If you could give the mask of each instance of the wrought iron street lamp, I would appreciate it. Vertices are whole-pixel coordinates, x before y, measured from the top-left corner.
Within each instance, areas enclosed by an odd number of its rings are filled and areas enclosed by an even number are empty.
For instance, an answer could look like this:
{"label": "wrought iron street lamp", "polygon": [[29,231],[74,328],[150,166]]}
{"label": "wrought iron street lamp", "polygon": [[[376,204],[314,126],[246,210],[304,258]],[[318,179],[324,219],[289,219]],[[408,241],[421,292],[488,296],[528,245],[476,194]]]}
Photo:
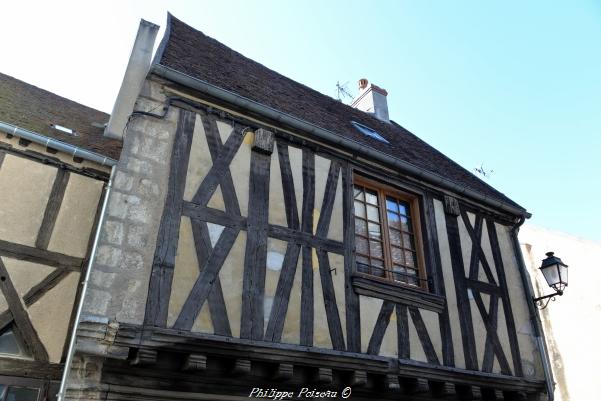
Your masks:
{"label": "wrought iron street lamp", "polygon": [[542,262],[540,269],[549,286],[555,290],[555,293],[532,299],[540,309],[544,309],[552,299],[553,302],[556,296],[561,296],[568,284],[568,265],[564,264],[559,257],[554,256],[554,252],[550,252],[546,253],[547,257]]}

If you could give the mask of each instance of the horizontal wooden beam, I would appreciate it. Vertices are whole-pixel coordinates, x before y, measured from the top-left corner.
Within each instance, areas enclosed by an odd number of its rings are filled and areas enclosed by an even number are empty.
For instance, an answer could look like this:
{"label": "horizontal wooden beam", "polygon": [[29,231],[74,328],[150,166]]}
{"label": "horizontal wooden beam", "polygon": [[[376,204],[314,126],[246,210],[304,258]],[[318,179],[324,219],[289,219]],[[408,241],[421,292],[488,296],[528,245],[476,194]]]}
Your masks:
{"label": "horizontal wooden beam", "polygon": [[55,252],[44,250],[29,246],[0,240],[0,256],[36,263],[68,270],[80,272],[83,264],[83,259]]}

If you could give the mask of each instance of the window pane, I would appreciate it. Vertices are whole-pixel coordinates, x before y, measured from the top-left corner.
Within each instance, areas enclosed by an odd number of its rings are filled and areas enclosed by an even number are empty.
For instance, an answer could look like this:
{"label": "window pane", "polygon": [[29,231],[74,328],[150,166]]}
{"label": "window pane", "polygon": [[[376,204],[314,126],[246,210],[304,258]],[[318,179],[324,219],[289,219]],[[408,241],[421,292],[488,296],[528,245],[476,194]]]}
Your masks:
{"label": "window pane", "polygon": [[406,269],[403,267],[395,265],[393,268],[393,279],[396,281],[403,282],[405,281],[404,274],[404,273]]}
{"label": "window pane", "polygon": [[358,218],[355,218],[355,233],[361,234],[365,236],[367,236],[367,226],[366,221]]}
{"label": "window pane", "polygon": [[393,229],[391,229],[389,230],[390,242],[393,246],[394,245],[401,247],[402,246],[401,239],[401,232]]}
{"label": "window pane", "polygon": [[364,204],[358,201],[355,201],[354,204],[354,211],[355,215],[360,217],[365,218],[365,208]]}
{"label": "window pane", "polygon": [[396,200],[390,197],[387,197],[386,201],[387,207],[388,210],[393,211],[398,213],[398,204]]}
{"label": "window pane", "polygon": [[373,275],[380,277],[385,277],[384,263],[383,260],[373,259],[372,260],[371,267],[371,271]]}
{"label": "window pane", "polygon": [[399,215],[393,212],[388,211],[387,215],[388,223],[391,228],[399,229],[399,231],[401,227],[400,223],[400,219]]}
{"label": "window pane", "polygon": [[370,241],[370,256],[378,258],[383,258],[383,254],[382,243],[378,241]]}
{"label": "window pane", "polygon": [[368,225],[369,238],[375,238],[379,240],[381,237],[381,226],[378,224],[369,222]]}
{"label": "window pane", "polygon": [[406,269],[406,274],[404,277],[404,281],[408,284],[412,285],[419,286],[419,281],[417,275],[417,271],[412,269]]}
{"label": "window pane", "polygon": [[393,263],[397,263],[402,264],[404,263],[403,254],[403,253],[402,249],[395,247],[391,247],[391,252]]}
{"label": "window pane", "polygon": [[31,388],[9,387],[7,394],[6,401],[37,401],[39,390],[37,389]]}
{"label": "window pane", "polygon": [[410,225],[409,219],[407,217],[401,216],[401,220],[402,230],[405,231],[412,232]]}
{"label": "window pane", "polygon": [[380,221],[378,209],[379,208],[369,205],[367,207],[367,218],[370,220],[378,222]]}
{"label": "window pane", "polygon": [[368,273],[370,272],[369,267],[369,261],[367,257],[362,257],[364,256],[357,255],[356,259],[357,271],[360,272],[364,273]]}
{"label": "window pane", "polygon": [[367,203],[373,204],[374,205],[378,205],[378,201],[377,194],[375,191],[370,190],[366,190],[365,193]]}
{"label": "window pane", "polygon": [[358,187],[359,186],[354,186],[354,198],[360,200],[364,200],[363,192],[362,188]]}
{"label": "window pane", "polygon": [[415,267],[415,256],[414,252],[409,251],[405,251],[405,264],[410,267]]}
{"label": "window pane", "polygon": [[356,237],[356,252],[359,253],[367,255],[369,254],[367,240],[360,237]]}
{"label": "window pane", "polygon": [[407,204],[403,202],[400,202],[399,206],[399,210],[401,214],[407,216],[409,208]]}
{"label": "window pane", "polygon": [[415,248],[413,241],[413,237],[412,235],[407,233],[403,233],[403,245],[404,247],[409,249],[414,250]]}

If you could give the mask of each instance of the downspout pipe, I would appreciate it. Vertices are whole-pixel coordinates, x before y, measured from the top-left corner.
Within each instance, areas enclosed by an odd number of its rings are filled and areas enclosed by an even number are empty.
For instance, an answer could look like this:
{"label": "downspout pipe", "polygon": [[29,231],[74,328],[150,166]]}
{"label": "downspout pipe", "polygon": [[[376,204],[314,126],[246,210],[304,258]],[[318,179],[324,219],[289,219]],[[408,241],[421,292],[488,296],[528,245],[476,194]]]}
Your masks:
{"label": "downspout pipe", "polygon": [[97,251],[100,235],[106,215],[106,211],[112,188],[112,184],[116,169],[114,165],[111,169],[110,177],[106,187],[105,195],[103,201],[100,217],[96,229],[92,248],[86,270],[85,278],[81,284],[82,286],[79,302],[75,318],[70,340],[58,395],[57,396],[57,401],[65,401],[66,392],[66,387],[69,374],[75,352],[77,329],[79,325],[90,278]]}
{"label": "downspout pipe", "polygon": [[116,165],[117,161],[97,153],[51,138],[35,132],[24,129],[12,124],[0,121],[0,131],[47,147],[55,149],[64,153],[90,161],[91,161],[104,166],[112,167]]}
{"label": "downspout pipe", "polygon": [[350,150],[358,155],[377,160],[387,165],[392,166],[402,172],[443,188],[465,196],[493,208],[499,209],[516,216],[530,218],[531,214],[524,209],[479,193],[469,188],[450,181],[444,177],[374,149],[368,147],[355,141],[307,122],[298,118],[216,86],[173,69],[159,64],[154,64],[149,71],[159,76],[174,82],[202,92],[231,104],[244,108],[273,120],[311,134],[318,138]]}
{"label": "downspout pipe", "polygon": [[548,401],[553,401],[555,385],[548,352],[540,318],[539,312],[533,301],[534,293],[532,284],[528,270],[525,264],[518,237],[519,228],[525,220],[522,216],[519,222],[512,227],[511,233],[514,251],[519,269],[520,275],[524,289],[532,326],[534,330],[537,346],[540,352],[548,398]]}

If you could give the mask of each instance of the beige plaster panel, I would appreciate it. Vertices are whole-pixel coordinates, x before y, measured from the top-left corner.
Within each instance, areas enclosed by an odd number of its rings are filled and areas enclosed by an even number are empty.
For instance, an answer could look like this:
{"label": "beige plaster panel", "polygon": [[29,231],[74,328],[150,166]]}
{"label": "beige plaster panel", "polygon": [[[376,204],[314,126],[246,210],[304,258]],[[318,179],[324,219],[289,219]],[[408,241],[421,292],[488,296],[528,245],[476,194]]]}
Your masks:
{"label": "beige plaster panel", "polygon": [[[331,162],[330,160],[320,156],[316,155],[315,158],[315,201],[314,206],[320,213],[323,205],[323,200],[325,192],[327,179],[329,174],[329,170]],[[316,231],[317,223],[317,219],[315,219],[313,230],[314,234]],[[316,213],[316,218],[320,216]]]}
{"label": "beige plaster panel", "polygon": [[[379,355],[389,357],[398,358],[398,334],[397,321],[396,310],[394,310],[391,316],[390,321],[385,332],[380,349]],[[379,311],[372,311],[371,313],[379,314]]]}
{"label": "beige plaster panel", "polygon": [[191,201],[202,181],[205,177],[213,163],[208,147],[206,136],[201,116],[197,114],[196,116],[187,171],[185,188],[184,193],[184,200]]}
{"label": "beige plaster panel", "polygon": [[[488,223],[484,219],[483,224],[481,243],[481,247],[485,255],[486,259],[488,263],[491,268],[491,272],[496,284],[499,284],[497,271],[492,253],[490,241],[488,233]],[[479,278],[482,281],[488,281],[482,267],[480,265]]]}
{"label": "beige plaster panel", "polygon": [[361,352],[366,353],[370,339],[372,335],[383,301],[380,299],[359,295],[360,310],[361,312],[360,316],[361,338]]}
{"label": "beige plaster panel", "polygon": [[233,179],[235,190],[239,204],[241,213],[244,217],[248,215],[249,189],[249,182],[251,158],[252,139],[254,134],[247,131],[245,133],[245,137],[238,151],[232,160],[229,167]]}
{"label": "beige plaster panel", "polygon": [[50,362],[58,363],[61,360],[64,344],[68,334],[69,324],[71,317],[71,313],[75,299],[80,274],[77,272],[72,272],[53,288],[45,294],[35,303],[27,309],[33,325],[46,349],[48,353]]}
{"label": "beige plaster panel", "polygon": [[299,217],[302,222],[302,213],[303,185],[303,177],[302,173],[303,169],[302,154],[302,149],[290,146],[288,148],[290,164],[292,173],[293,180],[295,191],[295,195],[297,202],[297,208],[299,213]]}
{"label": "beige plaster panel", "polygon": [[434,206],[441,263],[450,323],[454,353],[455,366],[459,368],[465,368],[465,361],[463,353],[463,349],[457,304],[457,300],[454,283],[452,265],[450,255],[449,244],[446,229],[446,224],[443,204],[438,200],[434,200]]}
{"label": "beige plaster panel", "polygon": [[210,312],[208,301],[205,301],[198,315],[195,320],[193,325],[191,329],[192,332],[200,332],[205,333],[214,334],[214,328],[211,317]]}
{"label": "beige plaster panel", "polygon": [[530,302],[526,295],[521,279],[511,239],[510,227],[504,226],[499,224],[495,224],[504,267],[509,296],[517,334],[519,348],[525,375],[539,377],[543,377],[540,356],[535,340],[533,336],[534,331],[530,322],[528,306],[526,302]]}
{"label": "beige plaster panel", "polygon": [[219,120],[217,120],[217,126],[218,130],[222,143],[225,143],[229,137],[233,130],[233,126],[232,125]]}
{"label": "beige plaster panel", "polygon": [[318,267],[314,267],[313,271],[314,295],[314,346],[318,347],[331,349],[332,345],[325,308],[320,272]]}
{"label": "beige plaster panel", "polygon": [[247,235],[246,231],[240,231],[220,271],[219,277],[222,285],[227,312],[233,337],[240,337],[241,310],[244,264]]}
{"label": "beige plaster panel", "polygon": [[269,191],[269,215],[268,219],[270,224],[285,226],[287,226],[286,212],[285,209],[283,187],[280,166],[278,153],[276,148],[271,156]]}
{"label": "beige plaster panel", "polygon": [[302,257],[299,256],[293,284],[291,291],[290,298],[282,335],[282,342],[293,344],[300,344],[300,319],[301,297],[302,275]]}
{"label": "beige plaster panel", "polygon": [[410,313],[408,313],[408,327],[410,347],[410,359],[423,362],[427,362],[427,358],[418,336],[416,329],[411,317]]}
{"label": "beige plaster panel", "polygon": [[442,342],[439,323],[438,314],[432,311],[425,310],[421,309],[420,312],[425,325],[429,336],[438,359],[442,362]]}
{"label": "beige plaster panel", "polygon": [[328,231],[327,238],[334,240],[340,241],[344,241],[343,224],[343,200],[342,177],[342,173],[340,173],[338,179],[336,190],[336,195],[333,207],[332,214]]}
{"label": "beige plaster panel", "polygon": [[45,154],[64,163],[72,166],[75,168],[80,169],[89,168],[105,172],[106,173],[110,173],[110,167],[101,165],[91,161],[85,160],[78,162],[73,161],[73,156],[63,152],[59,151],[56,153],[48,153],[46,150],[46,146],[41,145],[33,142],[26,146],[19,144],[20,138],[16,136],[9,138],[3,135],[0,142],[9,144],[13,149],[17,150],[33,152],[40,154]]}
{"label": "beige plaster panel", "polygon": [[331,269],[336,269],[331,273],[336,298],[336,302],[341,323],[343,335],[346,344],[346,317],[345,296],[344,257],[345,256],[333,253],[328,253]]}
{"label": "beige plaster panel", "polygon": [[175,262],[171,293],[169,303],[167,325],[172,326],[175,322],[199,274],[199,265],[195,248],[192,230],[191,221],[189,217],[184,216],[181,218],[178,244]]}
{"label": "beige plaster panel", "polygon": [[[34,286],[40,282],[49,274],[54,270],[54,268],[47,266],[5,257],[0,258],[6,267],[9,276],[18,294],[22,297]],[[8,309],[8,307],[4,296],[0,292],[0,311],[4,311]]]}
{"label": "beige plaster panel", "polygon": [[[514,370],[514,363],[509,340],[508,327],[506,321],[506,317],[504,308],[501,300],[499,300],[498,323],[498,327],[497,334],[499,338],[499,341],[510,366],[512,373]],[[495,359],[495,365],[493,371],[497,373],[501,373],[500,367],[496,358]]]}
{"label": "beige plaster panel", "polygon": [[0,239],[21,244],[33,246],[35,242],[44,214],[47,203],[57,170],[56,168],[15,156],[7,154],[0,170]]}
{"label": "beige plaster panel", "polygon": [[284,257],[286,252],[287,242],[271,238],[269,238],[267,245],[266,270],[265,282],[264,305],[264,330],[266,331],[271,313],[274,299],[283,264]]}
{"label": "beige plaster panel", "polygon": [[56,221],[48,247],[49,250],[54,251],[81,258],[85,257],[89,240],[91,235],[97,210],[99,206],[101,196],[104,182],[80,175],[71,173],[69,179]]}
{"label": "beige plaster panel", "polygon": [[[486,329],[472,294],[470,290],[468,290],[468,295],[469,303],[472,319],[472,324],[474,332],[474,337],[476,349],[476,359],[480,368],[482,367],[485,344],[486,336]],[[485,294],[482,294],[482,298],[487,312],[489,308],[489,296]],[[504,322],[500,322],[499,327],[503,326]]]}
{"label": "beige plaster panel", "polygon": [[221,190],[221,186],[219,185],[216,189],[214,193],[207,204],[208,207],[216,209],[223,211],[225,211],[225,205],[223,195]]}

